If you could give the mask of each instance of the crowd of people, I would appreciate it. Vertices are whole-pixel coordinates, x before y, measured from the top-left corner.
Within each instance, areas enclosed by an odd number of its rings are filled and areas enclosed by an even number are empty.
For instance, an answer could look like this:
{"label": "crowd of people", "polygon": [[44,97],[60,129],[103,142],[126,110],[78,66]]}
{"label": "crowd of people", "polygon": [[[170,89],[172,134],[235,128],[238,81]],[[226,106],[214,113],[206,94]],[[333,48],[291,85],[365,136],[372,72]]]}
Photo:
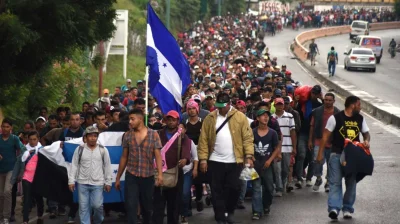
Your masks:
{"label": "crowd of people", "polygon": [[[334,105],[336,96],[330,92],[323,95],[320,85],[311,86],[303,95],[295,93],[296,89],[302,88],[284,62],[278,60],[257,35],[258,17],[246,15],[236,16],[228,15],[224,17],[214,17],[209,21],[198,22],[190,33],[178,33],[178,43],[190,66],[192,82],[182,99],[183,105],[182,111],[170,111],[163,113],[157,104],[161,99],[156,99],[150,95],[147,99],[145,81],[138,80],[135,86],[129,78],[123,86],[115,87],[114,94],[104,88],[104,95],[95,103],[84,102],[80,112],[72,112],[69,108],[60,107],[50,115],[46,107],[41,108],[35,121],[27,121],[21,132],[12,131],[13,122],[6,118],[2,121],[0,144],[0,217],[5,224],[15,220],[15,201],[19,183],[22,179],[23,196],[23,222],[28,224],[31,207],[37,205],[38,223],[43,223],[44,201],[31,188],[37,161],[37,152],[46,146],[58,141],[66,141],[83,137],[85,144],[76,149],[68,179],[69,190],[79,192],[79,204],[71,204],[67,215],[65,205],[49,199],[47,203],[51,218],[68,215],[68,223],[74,223],[78,210],[81,223],[100,223],[115,206],[103,205],[103,191],[110,191],[112,184],[110,180],[111,171],[109,153],[97,141],[99,133],[113,131],[125,132],[122,143],[123,151],[115,183],[117,189],[121,188],[120,180],[125,170],[125,204],[119,209],[130,224],[141,222],[146,223],[163,224],[166,209],[167,224],[188,223],[192,213],[192,199],[198,212],[203,212],[205,194],[210,199],[217,223],[235,223],[234,210],[245,208],[244,200],[247,192],[252,194],[252,210],[249,214],[254,221],[273,212],[273,197],[290,197],[297,188],[312,187],[314,191],[319,191],[321,186],[329,193],[329,217],[336,219],[342,210],[346,218],[351,218],[354,208],[356,183],[354,178],[345,176],[347,192],[343,199],[340,160],[346,134],[351,133],[352,140],[358,140],[362,132],[365,144],[369,145],[368,127],[360,113],[360,99],[354,96],[346,99],[345,110],[340,112]],[[170,143],[166,158],[166,164],[176,172],[176,182],[169,187],[163,186],[171,181],[162,172],[160,149]],[[239,178],[244,167],[254,167],[260,178],[248,181]],[[322,161],[330,159],[329,168],[324,182]],[[16,168],[18,163],[25,169]]]}

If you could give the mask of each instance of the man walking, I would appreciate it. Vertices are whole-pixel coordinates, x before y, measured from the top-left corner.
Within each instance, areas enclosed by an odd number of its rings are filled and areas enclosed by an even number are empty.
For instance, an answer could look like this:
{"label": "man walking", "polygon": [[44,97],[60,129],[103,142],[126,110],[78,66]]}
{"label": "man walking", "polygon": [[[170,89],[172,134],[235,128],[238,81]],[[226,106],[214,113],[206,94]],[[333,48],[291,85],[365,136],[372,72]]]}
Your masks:
{"label": "man walking", "polygon": [[97,143],[99,132],[97,128],[90,126],[85,131],[85,136],[86,142],[83,146],[79,146],[75,151],[72,159],[71,170],[68,176],[69,188],[72,193],[75,189],[75,182],[78,182],[79,208],[80,223],[85,224],[90,224],[91,222],[90,218],[93,211],[93,223],[98,224],[102,223],[104,219],[103,210],[103,191],[109,192],[111,190],[112,182],[112,173],[110,157],[107,149]]}
{"label": "man walking", "polygon": [[199,141],[198,152],[202,172],[207,172],[209,167],[211,174],[211,184],[212,198],[214,207],[215,219],[218,223],[233,223],[233,215],[240,192],[240,182],[239,178],[244,162],[253,167],[254,146],[253,143],[254,138],[247,119],[245,115],[239,112],[231,106],[231,101],[230,96],[223,92],[218,94],[215,106],[219,109],[209,114],[204,120]]}
{"label": "man walking", "polygon": [[[326,93],[324,97],[324,102],[323,106],[321,106],[313,110],[310,126],[309,143],[308,141],[309,150],[313,150],[314,154],[313,162],[314,163],[314,174],[317,178],[313,188],[314,191],[318,191],[320,186],[322,183],[322,179],[323,165],[325,159],[329,165],[329,159],[331,151],[331,142],[329,139],[325,146],[325,151],[323,161],[322,163],[315,163],[318,154],[320,143],[322,139],[323,132],[326,126],[329,117],[339,112],[339,109],[334,106],[335,99],[335,95],[332,93]],[[325,192],[329,192],[328,175],[329,177],[329,167],[328,165],[327,174],[327,181],[325,185]]]}
{"label": "man walking", "polygon": [[[345,137],[353,141],[360,141],[360,133],[362,134],[364,142],[363,143],[366,148],[369,148],[369,143],[370,139],[369,128],[365,120],[361,114],[360,116],[361,106],[360,98],[356,96],[348,96],[345,101],[345,110],[331,116],[328,120],[323,135],[318,154],[317,160],[320,164],[323,159],[327,141],[332,135],[332,151],[329,163],[329,177],[328,177],[330,188],[328,199],[328,207],[329,217],[333,220],[337,220],[340,210],[342,210],[345,219],[351,219],[354,212],[353,206],[356,198],[356,176],[353,175],[349,176],[343,176],[343,167],[341,163],[341,155],[343,152]],[[343,177],[345,179],[346,189],[344,196],[343,197],[342,181]]]}
{"label": "man walking", "polygon": [[310,44],[309,47],[310,56],[311,66],[315,66],[315,58],[317,53],[320,54],[319,51],[317,44],[315,43],[315,39],[312,39]]}
{"label": "man walking", "polygon": [[[152,201],[154,189],[154,184],[158,185],[162,185],[163,180],[162,171],[162,164],[161,153],[160,151],[162,147],[160,138],[157,132],[145,126],[144,121],[145,115],[141,109],[135,109],[129,112],[129,125],[132,129],[125,133],[123,140],[123,153],[121,157],[115,184],[116,189],[120,191],[120,179],[126,168],[125,177],[125,201],[129,224],[137,224],[137,214],[139,202],[141,206],[141,212],[144,224],[150,224],[152,209]],[[158,172],[157,183],[155,183],[154,176],[154,168],[153,163],[155,157]]]}
{"label": "man walking", "polygon": [[328,67],[329,77],[334,76],[336,67],[336,64],[338,64],[338,56],[337,52],[336,52],[334,47],[332,46],[330,51],[328,53],[327,59]]}

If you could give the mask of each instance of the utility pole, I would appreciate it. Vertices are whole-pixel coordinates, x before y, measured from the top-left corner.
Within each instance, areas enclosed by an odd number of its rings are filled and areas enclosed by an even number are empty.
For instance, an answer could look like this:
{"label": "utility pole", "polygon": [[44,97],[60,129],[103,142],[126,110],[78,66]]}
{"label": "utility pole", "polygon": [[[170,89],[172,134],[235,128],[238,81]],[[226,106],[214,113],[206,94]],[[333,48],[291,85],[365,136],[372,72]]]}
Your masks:
{"label": "utility pole", "polygon": [[[103,81],[103,65],[102,63],[99,67],[99,83],[98,96],[101,97],[103,93],[102,91]],[[99,45],[98,45],[100,49],[99,50],[100,55],[103,59],[104,57],[104,42],[102,41],[100,41]]]}
{"label": "utility pole", "polygon": [[170,3],[171,0],[166,0],[166,25],[167,29],[170,29],[170,5],[171,1]]}
{"label": "utility pole", "polygon": [[218,16],[221,16],[221,1],[223,0],[217,0],[218,2]]}

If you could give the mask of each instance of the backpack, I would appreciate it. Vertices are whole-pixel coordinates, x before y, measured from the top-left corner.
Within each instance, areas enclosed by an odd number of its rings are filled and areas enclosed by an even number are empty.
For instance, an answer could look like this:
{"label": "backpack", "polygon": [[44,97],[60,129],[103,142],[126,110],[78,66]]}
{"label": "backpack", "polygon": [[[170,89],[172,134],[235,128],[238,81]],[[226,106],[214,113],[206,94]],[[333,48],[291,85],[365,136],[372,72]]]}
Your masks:
{"label": "backpack", "polygon": [[331,62],[335,62],[336,60],[336,52],[334,51],[330,51],[329,56],[329,61]]}
{"label": "backpack", "polygon": [[[82,156],[84,148],[83,144],[82,146],[81,144],[78,148],[78,169],[76,174],[76,178],[78,177],[80,170],[80,163]],[[103,165],[102,164],[103,174],[104,172],[104,161],[105,147],[101,145],[99,145],[99,147],[102,159]]]}

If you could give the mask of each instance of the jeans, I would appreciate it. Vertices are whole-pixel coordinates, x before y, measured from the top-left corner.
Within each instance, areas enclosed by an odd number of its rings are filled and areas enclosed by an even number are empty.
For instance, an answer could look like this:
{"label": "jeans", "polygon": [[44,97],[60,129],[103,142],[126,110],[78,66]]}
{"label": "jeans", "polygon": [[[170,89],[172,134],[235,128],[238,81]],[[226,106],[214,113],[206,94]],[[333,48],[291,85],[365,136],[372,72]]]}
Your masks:
{"label": "jeans", "polygon": [[11,207],[12,201],[11,196],[12,186],[10,182],[11,177],[12,175],[12,171],[9,172],[0,174],[0,220],[7,219],[9,219],[11,214]]}
{"label": "jeans", "polygon": [[[329,166],[330,172],[328,177],[330,189],[328,197],[328,212],[335,210],[339,212],[341,210],[353,213],[354,211],[353,205],[354,205],[356,197],[356,180],[355,176],[345,177],[343,175],[343,171],[342,166],[340,162],[340,158],[341,154],[332,153],[330,156]],[[343,195],[342,182],[343,176],[345,179],[346,190],[344,196]]]}
{"label": "jeans", "polygon": [[35,199],[37,204],[37,215],[38,217],[42,217],[44,212],[44,204],[43,197],[36,195],[33,191],[32,187],[32,183],[29,182],[25,180],[22,180],[24,198],[23,203],[23,222],[29,222],[29,215],[32,205],[32,200]]}
{"label": "jeans", "polygon": [[[323,173],[323,166],[326,159],[326,163],[329,164],[329,160],[331,152],[331,149],[329,148],[325,148],[324,153],[324,157],[322,162],[320,163],[316,163],[317,155],[318,157],[319,146],[315,146],[314,149],[314,156],[313,160],[314,166],[314,175],[317,177],[322,177]],[[329,176],[329,165],[327,165],[327,173],[326,177],[330,177]],[[327,179],[329,178],[325,178]]]}
{"label": "jeans", "polygon": [[189,217],[190,211],[191,195],[192,177],[192,170],[190,170],[190,171],[183,175],[183,189],[182,193],[181,212],[181,216],[188,217]]}
{"label": "jeans", "polygon": [[238,204],[239,206],[239,204],[243,204],[244,202],[245,197],[247,189],[247,181],[245,180],[240,180],[241,184],[241,188],[239,197],[237,205]]}
{"label": "jeans", "polygon": [[331,60],[328,64],[328,69],[329,75],[330,73],[333,77],[334,76],[336,67],[336,61],[331,62]]}
{"label": "jeans", "polygon": [[12,187],[12,199],[11,212],[11,216],[15,215],[16,202],[17,196],[18,187],[18,183],[15,183]]}
{"label": "jeans", "polygon": [[100,185],[76,184],[78,185],[79,207],[80,224],[91,224],[91,215],[93,210],[93,224],[101,224],[104,218],[103,211],[103,192],[104,186]]}
{"label": "jeans", "polygon": [[272,203],[273,193],[273,172],[272,163],[269,168],[263,169],[259,174],[260,178],[257,179],[252,181],[253,192],[252,201],[252,207],[253,213],[263,214],[262,213],[264,208],[265,209],[269,209]]}
{"label": "jeans", "polygon": [[288,183],[288,179],[290,171],[290,165],[291,153],[282,153],[281,168],[281,172],[282,184],[283,188],[285,188],[287,183]]}
{"label": "jeans", "polygon": [[143,217],[143,224],[150,224],[153,205],[153,201],[154,185],[155,181],[153,176],[145,178],[139,177],[133,175],[126,171],[125,178],[125,203],[128,221],[129,224],[137,224],[137,214],[139,203],[141,208],[141,213]]}
{"label": "jeans", "polygon": [[226,163],[211,161],[209,161],[209,169],[212,177],[211,182],[211,188],[213,205],[215,216],[215,220],[218,222],[222,222],[226,221],[225,213],[233,214],[237,204],[240,195],[241,183],[239,179],[242,169],[242,165],[235,163]]}
{"label": "jeans", "polygon": [[283,192],[282,177],[282,171],[281,173],[282,168],[281,161],[277,162],[275,162],[272,164],[274,173],[275,180],[275,184],[276,192]]}
{"label": "jeans", "polygon": [[312,161],[314,161],[314,150],[309,150],[308,146],[307,148],[305,161],[303,167],[305,168],[307,167],[306,181],[307,180],[311,181],[313,176],[314,176],[314,164],[316,164]]}
{"label": "jeans", "polygon": [[296,160],[294,169],[298,180],[302,180],[304,165],[304,160],[305,160],[308,148],[308,135],[304,135],[300,134],[298,141],[298,145],[297,150]]}
{"label": "jeans", "polygon": [[153,220],[152,224],[163,224],[164,222],[165,207],[167,206],[167,224],[179,224],[180,207],[180,203],[182,199],[183,179],[183,173],[182,169],[179,169],[178,181],[176,186],[172,188],[155,187],[153,197],[153,204],[154,208],[152,220]]}

